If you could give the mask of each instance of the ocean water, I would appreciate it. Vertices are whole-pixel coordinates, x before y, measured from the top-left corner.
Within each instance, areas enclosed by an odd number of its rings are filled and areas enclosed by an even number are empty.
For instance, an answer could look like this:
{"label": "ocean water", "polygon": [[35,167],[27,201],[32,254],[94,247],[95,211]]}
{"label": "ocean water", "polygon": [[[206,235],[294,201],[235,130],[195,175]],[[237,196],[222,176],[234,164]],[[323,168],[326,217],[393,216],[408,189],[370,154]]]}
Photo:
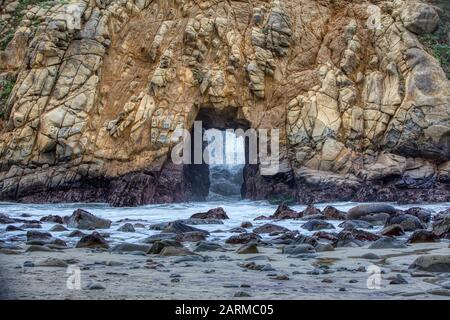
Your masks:
{"label": "ocean water", "polygon": [[[193,213],[203,212],[216,207],[223,207],[230,219],[223,220],[224,224],[216,224],[196,225],[195,227],[211,232],[208,240],[221,242],[236,233],[230,233],[229,229],[240,226],[243,221],[250,221],[255,228],[269,222],[294,230],[298,230],[303,234],[309,234],[314,233],[301,228],[305,221],[299,220],[289,220],[275,221],[265,220],[253,221],[253,219],[261,215],[269,216],[275,212],[277,205],[272,205],[265,201],[254,201],[229,199],[219,201],[193,202],[170,204],[160,204],[119,208],[100,203],[38,204],[12,203],[0,202],[0,212],[15,218],[30,220],[38,220],[42,217],[50,214],[64,216],[71,215],[73,211],[79,208],[86,210],[99,217],[110,219],[113,223],[110,229],[98,230],[110,234],[108,241],[112,243],[125,242],[139,242],[146,237],[161,232],[154,230],[149,230],[148,225],[180,219],[188,219]],[[414,205],[399,205],[391,203],[394,207],[405,210],[411,207],[420,207],[429,209],[437,213],[450,207],[450,203],[445,203]],[[0,225],[0,239],[6,241],[21,241],[25,239],[25,231],[5,232],[6,225]],[[123,224],[122,219],[130,219],[132,223],[140,222],[145,224],[146,228],[136,228],[136,232],[130,233],[116,231]],[[327,203],[315,205],[322,210],[326,205],[331,205],[343,211],[347,211],[352,207],[360,204],[352,202],[342,202],[338,203]],[[51,232],[54,236],[65,240],[70,244],[74,244],[79,238],[66,238],[70,231],[66,232]],[[40,231],[46,231],[53,227],[53,223],[42,223],[42,229],[33,229]],[[337,226],[343,221],[330,221],[337,229],[325,231],[338,232],[342,229]],[[304,210],[306,206],[300,205],[293,205],[290,207],[297,211]],[[376,227],[368,231],[375,232],[382,227]],[[21,217],[26,213],[31,217]],[[270,238],[267,234],[262,238]],[[16,222],[16,227],[22,224]]]}

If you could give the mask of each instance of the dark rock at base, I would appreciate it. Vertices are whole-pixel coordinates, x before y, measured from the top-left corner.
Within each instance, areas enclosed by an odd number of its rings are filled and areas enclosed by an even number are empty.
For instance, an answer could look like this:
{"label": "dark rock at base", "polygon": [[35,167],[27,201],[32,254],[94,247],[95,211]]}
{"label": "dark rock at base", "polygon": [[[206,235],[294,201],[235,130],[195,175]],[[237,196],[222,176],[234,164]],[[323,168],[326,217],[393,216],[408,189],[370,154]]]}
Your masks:
{"label": "dark rock at base", "polygon": [[255,243],[247,243],[249,244],[245,244],[239,248],[236,252],[239,254],[254,254],[259,253],[258,249],[257,248],[257,244]]}
{"label": "dark rock at base", "polygon": [[434,272],[450,272],[450,255],[424,255],[419,257],[410,265],[409,269],[418,269],[423,271]]}
{"label": "dark rock at base", "polygon": [[280,204],[274,214],[269,217],[269,218],[276,219],[293,219],[300,218],[302,215],[302,213],[299,213],[295,211],[290,208],[284,203]]}
{"label": "dark rock at base", "polygon": [[384,225],[389,218],[390,216],[390,214],[386,213],[372,213],[374,214],[369,214],[364,216],[360,218],[360,220],[368,222],[373,225]]}
{"label": "dark rock at base", "polygon": [[260,236],[254,233],[243,233],[236,235],[232,236],[225,241],[226,243],[233,244],[243,244],[248,243],[253,241],[256,242],[260,240],[261,238]]}
{"label": "dark rock at base", "polygon": [[398,224],[394,224],[383,228],[380,232],[380,234],[383,236],[387,236],[392,237],[401,236],[405,234],[404,230],[402,226]]}
{"label": "dark rock at base", "polygon": [[68,267],[68,263],[63,260],[56,258],[46,258],[46,259],[38,261],[35,263],[35,267],[59,267],[64,268]]}
{"label": "dark rock at base", "polygon": [[179,242],[174,240],[170,240],[166,239],[168,240],[163,240],[155,242],[153,244],[150,248],[147,253],[150,254],[160,254],[162,250],[166,247],[178,247],[182,248],[184,246]]}
{"label": "dark rock at base", "polygon": [[332,243],[336,247],[359,247],[365,244],[361,241],[356,239],[355,238],[351,230],[350,231],[342,230],[337,236],[338,240]]}
{"label": "dark rock at base", "polygon": [[424,228],[420,220],[415,216],[408,214],[395,214],[397,215],[392,215],[386,222],[386,226],[388,226],[396,224],[400,225],[403,227],[404,231],[414,231],[418,229],[422,229]]}
{"label": "dark rock at base", "polygon": [[206,236],[204,232],[194,231],[190,232],[188,232],[177,234],[176,240],[180,242],[198,242],[206,239]]}
{"label": "dark rock at base", "polygon": [[239,298],[246,297],[250,297],[252,296],[248,293],[243,291],[239,291],[237,292],[232,296],[235,297]]}
{"label": "dark rock at base", "polygon": [[360,220],[346,220],[337,226],[346,230],[357,229],[357,228],[364,229],[372,229],[373,227],[373,225],[372,225],[368,222]]}
{"label": "dark rock at base", "polygon": [[271,219],[269,217],[262,215],[260,216],[259,216],[253,219],[254,221],[265,220]]}
{"label": "dark rock at base", "polygon": [[404,211],[405,214],[409,214],[418,217],[421,222],[426,223],[430,222],[432,214],[432,211],[430,210],[418,207],[413,207]]}
{"label": "dark rock at base", "polygon": [[250,222],[246,221],[241,223],[241,228],[249,228],[253,227],[253,224]]}
{"label": "dark rock at base", "polygon": [[66,231],[69,229],[66,229],[63,225],[59,224],[54,225],[51,229],[50,227],[49,231],[56,232]]}
{"label": "dark rock at base", "polygon": [[201,232],[207,234],[210,232],[189,226],[178,221],[173,221],[168,224],[163,230],[163,232],[168,233],[181,233],[192,232],[196,231],[197,232]]}
{"label": "dark rock at base", "polygon": [[78,242],[76,245],[76,248],[103,248],[108,249],[109,245],[106,240],[102,237],[102,235],[97,232],[93,232],[92,234],[83,236]]}
{"label": "dark rock at base", "polygon": [[398,211],[395,208],[389,205],[385,204],[366,204],[362,205],[359,205],[352,208],[348,211],[347,215],[347,219],[352,220],[350,219],[354,219],[356,220],[361,218],[367,215],[381,213],[394,214]]}
{"label": "dark rock at base", "polygon": [[61,216],[55,215],[48,215],[43,217],[39,220],[42,222],[53,223],[64,224],[63,218]]}
{"label": "dark rock at base", "polygon": [[5,230],[7,232],[19,231],[23,231],[25,230],[19,227],[17,227],[13,225],[8,225]]}
{"label": "dark rock at base", "polygon": [[110,220],[100,218],[82,209],[76,209],[73,213],[67,220],[67,225],[69,228],[86,229],[106,229],[110,228],[111,224]]}
{"label": "dark rock at base", "polygon": [[225,251],[225,249],[220,245],[216,243],[212,242],[205,241],[201,241],[196,244],[194,251],[195,252],[214,251]]}
{"label": "dark rock at base", "polygon": [[55,250],[42,245],[29,245],[25,251],[26,252],[54,252]]}
{"label": "dark rock at base", "polygon": [[307,230],[310,231],[320,230],[327,229],[335,229],[335,227],[330,223],[326,222],[322,220],[318,220],[312,219],[314,220],[310,220],[301,226],[302,228]]}
{"label": "dark rock at base", "polygon": [[228,231],[228,232],[233,233],[244,233],[248,231],[244,228],[238,227],[234,227],[236,228],[233,228],[229,230]]}
{"label": "dark rock at base", "polygon": [[369,249],[394,249],[405,248],[407,247],[404,243],[390,237],[383,237],[372,243],[369,247]]}
{"label": "dark rock at base", "polygon": [[269,223],[268,223],[254,229],[253,232],[257,234],[263,234],[275,232],[289,232],[290,230],[284,227]]}
{"label": "dark rock at base", "polygon": [[306,215],[302,216],[301,220],[326,220],[326,217],[322,214],[314,214],[312,215]]}
{"label": "dark rock at base", "polygon": [[75,230],[73,231],[68,235],[66,236],[69,237],[82,237],[86,235],[86,234],[79,230]]}
{"label": "dark rock at base", "polygon": [[222,207],[218,207],[218,208],[211,209],[206,212],[198,213],[192,215],[191,218],[198,219],[229,219],[225,211]]}
{"label": "dark rock at base", "polygon": [[417,230],[416,229],[406,242],[411,243],[423,243],[434,242],[438,242],[441,240],[440,239],[434,232],[426,230]]}
{"label": "dark rock at base", "polygon": [[375,241],[381,238],[380,236],[367,231],[362,230],[358,229],[352,229],[351,232],[353,236],[356,240],[365,241]]}
{"label": "dark rock at base", "polygon": [[118,228],[117,231],[124,232],[135,232],[135,230],[134,226],[130,223],[125,223],[125,224]]}
{"label": "dark rock at base", "polygon": [[346,220],[347,216],[345,212],[339,210],[332,206],[326,206],[322,212],[326,219],[331,220]]}
{"label": "dark rock at base", "polygon": [[119,253],[128,252],[142,252],[146,253],[151,249],[150,245],[143,244],[125,243],[120,243],[111,248],[111,252]]}
{"label": "dark rock at base", "polygon": [[223,224],[223,221],[219,219],[202,219],[191,218],[187,219],[177,220],[180,222],[189,225],[216,224]]}
{"label": "dark rock at base", "polygon": [[333,251],[335,250],[332,244],[325,243],[317,243],[315,247],[314,248],[316,252],[324,252]]}
{"label": "dark rock at base", "polygon": [[377,260],[381,257],[373,253],[367,253],[363,255],[360,257],[363,259],[373,260]]}

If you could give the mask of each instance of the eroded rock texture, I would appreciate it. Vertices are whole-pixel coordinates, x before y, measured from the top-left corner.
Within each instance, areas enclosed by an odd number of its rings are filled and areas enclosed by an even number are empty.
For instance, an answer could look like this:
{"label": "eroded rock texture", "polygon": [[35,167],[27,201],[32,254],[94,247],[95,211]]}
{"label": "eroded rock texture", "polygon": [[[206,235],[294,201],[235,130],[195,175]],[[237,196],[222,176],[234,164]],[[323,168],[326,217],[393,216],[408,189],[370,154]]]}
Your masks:
{"label": "eroded rock texture", "polygon": [[[33,201],[107,201],[115,205],[136,205],[146,203],[180,201],[207,194],[191,180],[208,172],[170,163],[170,150],[177,141],[171,136],[176,128],[190,129],[199,111],[227,114],[236,127],[243,123],[252,128],[280,129],[281,169],[275,176],[262,176],[258,165],[246,166],[243,196],[254,199],[290,196],[301,202],[344,200],[450,201],[450,83],[440,65],[423,47],[417,36],[434,31],[439,21],[438,12],[432,6],[414,1],[276,0],[254,1],[182,0],[75,0],[68,3],[53,2],[44,6],[38,4],[25,8],[25,16],[5,50],[0,52],[1,80],[16,77],[15,85],[3,107],[4,120],[0,122],[0,199]],[[1,0],[4,12],[11,1]]]}

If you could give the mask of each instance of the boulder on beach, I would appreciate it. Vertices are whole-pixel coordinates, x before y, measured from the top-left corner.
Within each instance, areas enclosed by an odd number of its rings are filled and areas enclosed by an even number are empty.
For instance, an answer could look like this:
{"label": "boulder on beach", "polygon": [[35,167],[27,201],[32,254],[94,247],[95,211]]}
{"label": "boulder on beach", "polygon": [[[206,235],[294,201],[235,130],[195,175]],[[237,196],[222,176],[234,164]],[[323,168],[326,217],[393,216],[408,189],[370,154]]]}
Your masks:
{"label": "boulder on beach", "polygon": [[265,224],[260,226],[254,229],[253,230],[254,233],[259,234],[265,234],[275,232],[287,232],[291,231],[287,228],[273,224],[269,223],[267,223]]}
{"label": "boulder on beach", "polygon": [[189,232],[181,233],[177,234],[176,240],[182,242],[198,242],[206,239],[206,234],[203,232],[196,231],[193,231]]}
{"label": "boulder on beach", "polygon": [[86,235],[81,238],[76,244],[76,248],[103,248],[107,249],[109,248],[109,244],[107,242],[100,233],[96,232],[91,233],[93,234]]}
{"label": "boulder on beach", "polygon": [[347,215],[347,219],[350,220],[354,219],[357,220],[368,215],[370,215],[382,213],[391,214],[395,214],[397,211],[393,206],[385,204],[362,204],[364,205],[359,205],[352,208],[348,211]]}
{"label": "boulder on beach", "polygon": [[237,250],[236,252],[239,254],[254,254],[259,253],[258,249],[257,248],[257,244],[255,243],[247,243],[249,244],[245,244],[238,249]]}
{"label": "boulder on beach", "polygon": [[401,225],[405,232],[406,231],[414,231],[418,229],[422,229],[424,228],[420,220],[420,219],[415,216],[409,214],[405,214],[401,213],[402,214],[396,214],[389,217],[386,222],[385,226],[395,225],[396,224]]}
{"label": "boulder on beach", "polygon": [[347,216],[347,215],[345,212],[341,211],[336,208],[332,206],[326,206],[322,212],[326,219],[331,220],[346,220]]}
{"label": "boulder on beach", "polygon": [[416,230],[411,235],[407,241],[409,243],[422,243],[435,242],[439,242],[440,238],[432,231],[424,230]]}
{"label": "boulder on beach", "polygon": [[226,243],[233,244],[243,244],[248,243],[253,241],[256,242],[260,240],[261,238],[260,236],[254,233],[243,233],[236,235],[232,236],[225,241]]}
{"label": "boulder on beach", "polygon": [[92,230],[93,229],[106,229],[110,228],[111,224],[110,220],[97,217],[89,212],[82,209],[76,209],[73,213],[67,220],[67,225],[69,228],[84,229]]}
{"label": "boulder on beach", "polygon": [[56,224],[50,228],[49,231],[55,232],[59,232],[65,231],[69,230],[62,225],[62,224]]}
{"label": "boulder on beach", "polygon": [[282,248],[282,253],[291,255],[304,254],[315,253],[316,251],[312,245],[306,244],[300,244],[296,245],[287,245]]}
{"label": "boulder on beach", "polygon": [[144,244],[127,243],[125,242],[126,243],[121,243],[116,245],[112,247],[110,251],[116,253],[135,252],[142,252],[147,253],[150,249],[150,245]]}
{"label": "boulder on beach", "polygon": [[134,226],[130,223],[125,223],[124,225],[120,226],[117,230],[117,231],[124,232],[135,232],[135,230]]}
{"label": "boulder on beach", "polygon": [[450,272],[450,255],[424,255],[419,257],[410,265],[409,269],[418,269],[423,271],[432,272]]}
{"label": "boulder on beach", "polygon": [[206,241],[201,241],[196,244],[194,251],[195,252],[214,251],[225,251],[225,249],[219,244],[214,242]]}
{"label": "boulder on beach", "polygon": [[398,224],[393,224],[383,228],[380,232],[381,235],[383,236],[387,236],[392,237],[401,236],[405,234],[404,230],[402,226]]}
{"label": "boulder on beach", "polygon": [[404,248],[408,247],[402,242],[390,237],[383,237],[373,242],[369,247],[369,249],[398,249]]}
{"label": "boulder on beach", "polygon": [[218,207],[218,208],[211,209],[206,212],[197,213],[192,215],[191,218],[196,219],[229,219],[225,211],[222,207]]}
{"label": "boulder on beach", "polygon": [[194,253],[188,249],[183,247],[179,247],[167,246],[162,249],[160,253],[161,256],[188,256],[195,255],[195,253]]}
{"label": "boulder on beach", "polygon": [[269,218],[274,219],[294,219],[302,217],[302,213],[297,212],[294,210],[288,207],[288,205],[284,203],[281,203],[277,208],[277,209],[274,214],[269,217]]}
{"label": "boulder on beach", "polygon": [[181,233],[192,232],[196,231],[197,232],[201,232],[205,234],[209,234],[209,232],[204,230],[189,226],[179,221],[175,221],[168,223],[168,224],[163,230],[164,233],[177,233],[175,234]]}
{"label": "boulder on beach", "polygon": [[334,225],[333,225],[330,223],[322,220],[312,219],[314,220],[310,220],[301,226],[302,228],[307,230],[310,231],[320,230],[327,229],[335,229]]}
{"label": "boulder on beach", "polygon": [[43,217],[39,220],[42,222],[56,223],[60,224],[64,224],[63,218],[61,216],[55,215],[48,215]]}
{"label": "boulder on beach", "polygon": [[346,230],[357,229],[372,229],[373,227],[373,225],[368,222],[361,220],[346,220],[337,226]]}
{"label": "boulder on beach", "polygon": [[432,212],[431,210],[418,207],[413,207],[404,211],[405,214],[409,214],[418,217],[421,222],[426,223],[430,222],[432,214]]}
{"label": "boulder on beach", "polygon": [[320,210],[312,205],[308,205],[306,209],[302,212],[303,217],[313,215],[320,215],[323,213]]}
{"label": "boulder on beach", "polygon": [[171,240],[167,239],[165,240],[157,241],[153,243],[153,244],[150,248],[147,253],[152,254],[158,254],[166,247],[183,247],[183,245],[179,242],[175,240]]}
{"label": "boulder on beach", "polygon": [[444,238],[449,235],[450,235],[450,214],[443,214],[441,213],[436,216],[434,222],[433,220],[432,228],[433,232],[438,236],[442,238]]}

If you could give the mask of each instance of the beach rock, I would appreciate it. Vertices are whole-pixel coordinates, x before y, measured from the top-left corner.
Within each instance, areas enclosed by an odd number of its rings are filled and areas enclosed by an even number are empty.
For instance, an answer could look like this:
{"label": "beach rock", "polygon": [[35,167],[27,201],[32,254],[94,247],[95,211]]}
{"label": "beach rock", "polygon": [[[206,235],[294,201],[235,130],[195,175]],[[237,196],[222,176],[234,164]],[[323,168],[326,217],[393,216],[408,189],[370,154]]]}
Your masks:
{"label": "beach rock", "polygon": [[270,218],[264,215],[260,215],[262,216],[259,216],[253,219],[253,221],[267,220],[270,219]]}
{"label": "beach rock", "polygon": [[260,240],[261,238],[260,236],[254,233],[240,233],[242,234],[235,235],[228,238],[225,242],[229,244],[245,244],[253,241],[256,242]]}
{"label": "beach rock", "polygon": [[105,239],[103,238],[101,234],[97,232],[93,232],[92,234],[86,235],[81,238],[76,244],[76,248],[103,248],[108,249],[109,245]]}
{"label": "beach rock", "polygon": [[301,226],[302,228],[307,230],[310,231],[320,230],[327,229],[335,229],[335,227],[330,223],[320,220],[312,219],[314,220],[310,220]]}
{"label": "beach rock", "polygon": [[317,243],[314,248],[316,252],[323,252],[334,251],[335,249],[332,244]]}
{"label": "beach rock", "polygon": [[315,253],[316,251],[313,246],[306,244],[301,244],[297,245],[288,245],[283,247],[282,249],[282,253],[285,254],[293,255],[304,254]]}
{"label": "beach rock", "polygon": [[195,252],[216,251],[225,251],[225,249],[219,244],[212,242],[205,241],[201,241],[196,244],[194,251]]}
{"label": "beach rock", "polygon": [[183,247],[167,246],[163,248],[160,253],[161,256],[188,256],[195,255],[195,253],[194,253],[188,249]]}
{"label": "beach rock", "polygon": [[432,227],[433,232],[439,237],[441,238],[445,238],[446,236],[450,234],[450,214],[439,214],[435,219],[433,222]]}
{"label": "beach rock", "polygon": [[238,227],[234,227],[236,228],[229,229],[228,232],[233,233],[244,233],[248,231],[244,228]]}
{"label": "beach rock", "polygon": [[175,233],[162,233],[158,234],[152,235],[141,240],[140,242],[144,243],[148,243],[150,244],[154,243],[158,241],[167,240],[176,240],[177,236],[177,234]]}
{"label": "beach rock", "polygon": [[441,240],[440,239],[434,232],[426,230],[417,230],[416,229],[406,242],[411,243],[423,243],[434,242],[438,242]]}
{"label": "beach rock", "polygon": [[64,227],[64,226],[60,224],[57,224],[53,226],[49,229],[49,231],[54,232],[58,232],[67,231],[68,229]]}
{"label": "beach rock", "polygon": [[35,267],[56,267],[67,268],[68,266],[68,264],[63,260],[56,258],[47,258],[43,260],[40,260],[34,263]]}
{"label": "beach rock", "polygon": [[367,231],[362,230],[358,229],[353,229],[349,232],[351,232],[353,236],[356,240],[365,241],[375,241],[381,238],[380,236]]}
{"label": "beach rock", "polygon": [[147,253],[152,254],[160,254],[162,250],[166,247],[178,247],[182,248],[183,246],[180,242],[173,240],[165,239],[167,240],[163,240],[154,242],[150,249],[149,249]]}
{"label": "beach rock", "polygon": [[125,224],[118,228],[117,231],[124,232],[135,232],[135,230],[134,226],[130,223],[125,223]]}
{"label": "beach rock", "polygon": [[394,285],[404,284],[408,284],[408,283],[401,274],[397,274],[394,279],[392,279],[389,283],[389,284]]}
{"label": "beach rock", "polygon": [[110,251],[116,253],[135,252],[142,252],[146,253],[150,250],[151,246],[149,245],[144,244],[126,243],[121,243],[112,247]]}
{"label": "beach rock", "polygon": [[331,241],[336,241],[337,239],[337,233],[332,233],[324,231],[319,231],[315,233],[314,232],[313,236],[319,239],[323,239]]}
{"label": "beach rock", "polygon": [[11,224],[16,222],[15,220],[11,218],[7,215],[3,213],[0,213],[0,224]]}
{"label": "beach rock", "polygon": [[300,218],[303,214],[299,213],[288,207],[288,205],[284,203],[281,203],[277,208],[274,214],[268,218],[281,220],[284,219],[293,219]]}
{"label": "beach rock", "polygon": [[320,215],[323,213],[320,210],[312,205],[308,205],[306,209],[302,212],[302,217],[313,215]]}
{"label": "beach rock", "polygon": [[432,272],[450,272],[450,255],[424,255],[419,257],[410,265],[409,269],[418,269],[423,271]]}
{"label": "beach rock", "polygon": [[68,235],[66,236],[69,237],[82,237],[86,235],[86,234],[79,230],[75,230],[73,231]]}
{"label": "beach rock", "polygon": [[382,213],[390,214],[394,214],[398,211],[395,208],[389,205],[385,204],[362,204],[364,205],[359,205],[352,208],[348,211],[347,215],[347,219],[350,220],[357,220],[370,215]]}
{"label": "beach rock", "polygon": [[342,230],[337,236],[337,241],[334,241],[333,244],[336,247],[361,247],[365,243],[361,241],[356,239],[355,238],[352,232],[352,231]]}
{"label": "beach rock", "polygon": [[87,289],[90,290],[105,290],[105,287],[102,285],[98,283],[90,283],[89,285],[88,283]]}
{"label": "beach rock", "polygon": [[106,229],[110,228],[111,224],[110,220],[100,218],[82,209],[76,209],[73,213],[68,219],[66,224],[69,228],[84,229],[90,230],[95,229]]}
{"label": "beach rock", "polygon": [[373,260],[377,260],[381,257],[373,253],[367,253],[363,255],[360,257],[363,259]]}
{"label": "beach rock", "polygon": [[437,27],[440,20],[439,16],[437,12],[432,5],[427,4],[419,2],[410,1],[407,6],[405,6],[400,15],[402,21],[404,26],[410,31],[419,35],[428,34],[433,32]]}
{"label": "beach rock", "polygon": [[194,231],[190,232],[188,232],[177,234],[176,240],[180,242],[198,242],[206,239],[206,236],[204,232]]}
{"label": "beach rock", "polygon": [[198,219],[229,219],[225,211],[222,207],[218,207],[218,208],[211,209],[206,212],[198,213],[192,215],[191,218]]}
{"label": "beach rock", "polygon": [[25,223],[21,225],[20,224],[19,228],[26,229],[39,229],[43,227],[39,224],[41,223]]}
{"label": "beach rock", "polygon": [[345,212],[339,210],[332,206],[326,206],[322,212],[326,219],[331,220],[346,220],[347,217]]}
{"label": "beach rock", "polygon": [[46,247],[47,246],[37,245],[31,245],[26,248],[25,252],[53,252],[56,250]]}
{"label": "beach rock", "polygon": [[430,222],[432,214],[432,212],[431,210],[418,207],[413,207],[404,211],[405,214],[416,216],[421,222],[426,223]]}
{"label": "beach rock", "polygon": [[242,222],[240,227],[243,228],[247,228],[245,229],[249,228],[252,228],[253,226],[253,224],[251,222],[247,221],[243,222]]}
{"label": "beach rock", "polygon": [[19,231],[23,231],[25,230],[21,228],[13,225],[8,225],[5,230],[7,232]]}
{"label": "beach rock", "polygon": [[275,232],[287,232],[291,231],[287,228],[273,224],[269,223],[267,223],[254,229],[253,230],[254,233],[259,234],[265,234]]}
{"label": "beach rock", "polygon": [[257,248],[257,244],[255,243],[247,243],[249,244],[245,244],[238,249],[237,250],[236,252],[239,254],[255,254],[259,253],[258,249]]}
{"label": "beach rock", "polygon": [[405,234],[404,230],[402,226],[398,224],[394,224],[383,228],[380,232],[381,235],[383,236],[387,236],[392,237],[401,236]]}
{"label": "beach rock", "polygon": [[47,232],[33,231],[27,231],[26,235],[27,239],[27,243],[28,241],[41,240],[48,240],[52,239],[52,235],[51,234]]}
{"label": "beach rock", "polygon": [[250,297],[252,296],[248,293],[244,291],[239,291],[235,293],[234,293],[233,297],[238,298]]}
{"label": "beach rock", "polygon": [[368,248],[371,249],[399,249],[408,247],[404,244],[404,243],[390,237],[382,237],[376,241],[371,244]]}
{"label": "beach rock", "polygon": [[400,225],[403,227],[404,231],[414,231],[418,229],[422,229],[424,228],[420,220],[415,216],[408,214],[397,214],[389,217],[389,218],[386,222],[386,226],[388,226],[396,224]]}
{"label": "beach rock", "polygon": [[190,232],[200,232],[205,234],[209,234],[209,232],[204,230],[189,226],[178,221],[173,221],[168,224],[163,230],[164,233],[177,233],[175,234]]}
{"label": "beach rock", "polygon": [[60,224],[64,224],[63,218],[61,216],[55,215],[49,215],[42,217],[40,220],[41,222],[54,223]]}
{"label": "beach rock", "polygon": [[187,225],[196,225],[213,224],[223,224],[223,221],[219,219],[202,219],[190,218],[188,219],[184,219],[178,220],[178,221]]}
{"label": "beach rock", "polygon": [[343,230],[360,229],[372,229],[373,227],[373,225],[372,225],[368,222],[360,220],[347,220],[338,225],[338,227],[345,229]]}

